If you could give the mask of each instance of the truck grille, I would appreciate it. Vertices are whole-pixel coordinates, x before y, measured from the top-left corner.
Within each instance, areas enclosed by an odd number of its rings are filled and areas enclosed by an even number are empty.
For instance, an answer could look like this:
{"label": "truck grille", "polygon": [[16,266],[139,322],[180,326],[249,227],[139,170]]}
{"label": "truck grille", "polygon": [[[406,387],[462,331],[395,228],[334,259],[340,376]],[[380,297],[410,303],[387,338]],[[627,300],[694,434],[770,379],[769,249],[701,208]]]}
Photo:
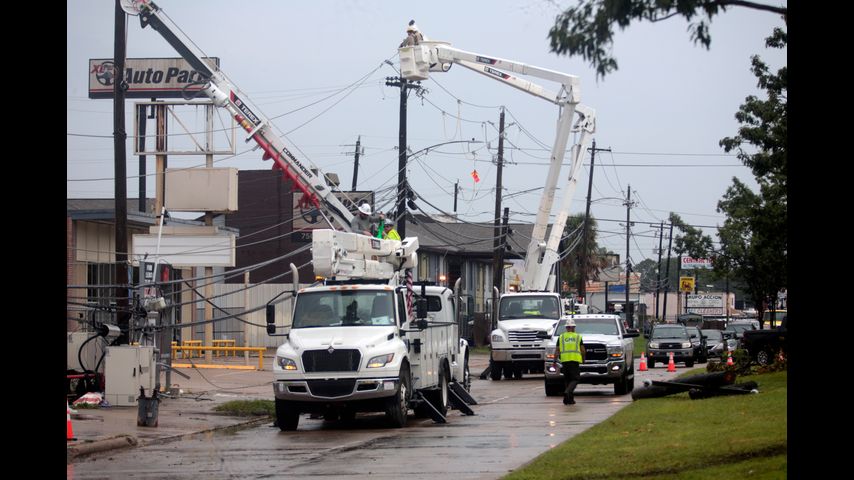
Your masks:
{"label": "truck grille", "polygon": [[352,349],[342,349],[340,350],[333,350],[331,354],[328,350],[311,350],[305,351],[302,355],[303,366],[306,372],[342,372],[357,371],[360,363],[361,354],[358,350]]}
{"label": "truck grille", "polygon": [[310,391],[312,395],[320,397],[334,398],[352,394],[356,383],[356,379],[346,379],[342,380],[308,380],[307,383]]}
{"label": "truck grille", "polygon": [[680,342],[678,343],[660,343],[659,348],[662,349],[681,349],[682,347],[682,343]]}
{"label": "truck grille", "polygon": [[521,342],[530,343],[543,341],[537,337],[538,330],[512,330],[508,332],[508,340],[511,342]]}
{"label": "truck grille", "polygon": [[586,360],[598,361],[602,361],[607,359],[607,350],[605,344],[600,344],[592,343],[590,344],[584,343],[586,354]]}

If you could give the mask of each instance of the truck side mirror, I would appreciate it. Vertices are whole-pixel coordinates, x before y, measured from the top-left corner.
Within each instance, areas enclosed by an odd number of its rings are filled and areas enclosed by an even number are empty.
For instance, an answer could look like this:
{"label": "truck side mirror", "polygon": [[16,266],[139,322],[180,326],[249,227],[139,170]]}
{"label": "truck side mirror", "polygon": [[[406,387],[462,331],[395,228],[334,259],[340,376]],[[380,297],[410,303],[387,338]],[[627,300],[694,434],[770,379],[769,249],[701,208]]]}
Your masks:
{"label": "truck side mirror", "polygon": [[268,335],[273,335],[276,333],[275,316],[275,305],[270,304],[266,306],[266,321],[267,325],[266,328]]}
{"label": "truck side mirror", "polygon": [[428,328],[429,324],[428,320],[425,318],[421,318],[423,319],[417,320],[415,322],[416,328],[420,330],[424,330]]}

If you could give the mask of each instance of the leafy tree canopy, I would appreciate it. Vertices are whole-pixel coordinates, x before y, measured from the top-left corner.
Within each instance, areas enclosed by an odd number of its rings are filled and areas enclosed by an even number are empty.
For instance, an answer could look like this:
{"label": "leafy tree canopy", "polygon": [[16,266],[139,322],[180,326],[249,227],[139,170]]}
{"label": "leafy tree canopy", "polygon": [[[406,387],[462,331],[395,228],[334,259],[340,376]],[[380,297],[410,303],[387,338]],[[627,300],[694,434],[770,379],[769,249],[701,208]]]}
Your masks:
{"label": "leafy tree canopy", "polygon": [[690,37],[695,43],[699,43],[708,49],[711,43],[709,24],[714,16],[733,6],[748,8],[775,13],[787,18],[787,8],[740,0],[580,0],[576,6],[568,8],[557,16],[553,27],[549,30],[550,50],[559,55],[580,55],[596,69],[597,79],[619,69],[617,62],[610,53],[615,23],[622,31],[634,21],[647,20],[653,22],[665,20],[675,16],[682,16],[690,22],[698,16],[702,19],[689,24]]}

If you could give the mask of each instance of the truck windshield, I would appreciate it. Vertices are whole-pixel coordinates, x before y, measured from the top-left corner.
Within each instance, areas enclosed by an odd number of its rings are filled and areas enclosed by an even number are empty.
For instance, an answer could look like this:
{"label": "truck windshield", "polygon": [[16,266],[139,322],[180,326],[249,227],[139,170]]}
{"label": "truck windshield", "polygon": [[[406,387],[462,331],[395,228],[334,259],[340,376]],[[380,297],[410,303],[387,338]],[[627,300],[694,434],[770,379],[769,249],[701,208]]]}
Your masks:
{"label": "truck windshield", "polygon": [[529,296],[519,297],[509,296],[501,299],[499,310],[500,314],[499,319],[541,318],[558,319],[560,311],[557,298],[552,296]]}
{"label": "truck windshield", "polygon": [[658,327],[653,330],[652,334],[652,338],[655,339],[674,338],[687,339],[689,338],[687,332],[685,328],[680,326],[681,327]]}
{"label": "truck windshield", "polygon": [[389,291],[325,291],[319,292],[302,293],[298,296],[294,313],[292,328],[308,328],[338,326],[358,326],[395,325],[393,306],[393,293]]}
{"label": "truck windshield", "polygon": [[580,334],[592,334],[613,335],[617,335],[619,334],[616,322],[614,319],[576,319],[576,332]]}

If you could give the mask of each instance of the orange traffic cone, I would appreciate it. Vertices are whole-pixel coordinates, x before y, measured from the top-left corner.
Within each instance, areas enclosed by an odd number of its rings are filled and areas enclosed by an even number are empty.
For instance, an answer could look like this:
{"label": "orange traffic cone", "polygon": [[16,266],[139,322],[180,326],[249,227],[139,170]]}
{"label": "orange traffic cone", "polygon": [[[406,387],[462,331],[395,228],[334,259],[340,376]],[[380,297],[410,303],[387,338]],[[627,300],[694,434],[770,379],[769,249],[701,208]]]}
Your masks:
{"label": "orange traffic cone", "polygon": [[669,360],[667,368],[667,372],[676,372],[676,369],[673,356],[673,352],[669,352]]}
{"label": "orange traffic cone", "polygon": [[73,441],[77,439],[75,438],[74,438],[71,420],[70,417],[70,407],[67,401],[67,441]]}
{"label": "orange traffic cone", "polygon": [[732,352],[728,352],[728,358],[726,364],[728,366],[733,366],[734,364],[732,356]]}
{"label": "orange traffic cone", "polygon": [[645,352],[642,351],[641,358],[640,357],[639,371],[646,371],[648,370],[647,365],[647,361],[645,356]]}

